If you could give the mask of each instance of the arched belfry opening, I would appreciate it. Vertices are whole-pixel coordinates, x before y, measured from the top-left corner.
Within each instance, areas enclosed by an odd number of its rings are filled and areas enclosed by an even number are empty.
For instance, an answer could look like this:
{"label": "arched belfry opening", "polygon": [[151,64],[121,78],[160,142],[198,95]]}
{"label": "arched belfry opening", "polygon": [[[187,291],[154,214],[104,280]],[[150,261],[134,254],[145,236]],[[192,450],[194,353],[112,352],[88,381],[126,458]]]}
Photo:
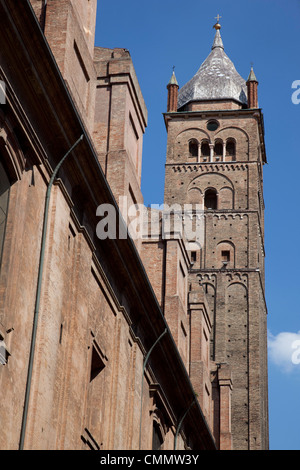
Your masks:
{"label": "arched belfry opening", "polygon": [[198,141],[195,139],[193,139],[189,141],[189,156],[192,157],[198,157]]}
{"label": "arched belfry opening", "polygon": [[201,145],[201,160],[204,162],[208,162],[210,159],[210,151],[209,142],[205,140],[204,140]]}
{"label": "arched belfry opening", "polygon": [[207,210],[216,210],[218,205],[217,203],[218,199],[217,191],[215,189],[211,188],[205,191],[204,200],[204,209]]}
{"label": "arched belfry opening", "polygon": [[236,158],[236,145],[234,140],[232,139],[228,139],[226,143],[226,154],[227,160],[232,161],[234,161]]}

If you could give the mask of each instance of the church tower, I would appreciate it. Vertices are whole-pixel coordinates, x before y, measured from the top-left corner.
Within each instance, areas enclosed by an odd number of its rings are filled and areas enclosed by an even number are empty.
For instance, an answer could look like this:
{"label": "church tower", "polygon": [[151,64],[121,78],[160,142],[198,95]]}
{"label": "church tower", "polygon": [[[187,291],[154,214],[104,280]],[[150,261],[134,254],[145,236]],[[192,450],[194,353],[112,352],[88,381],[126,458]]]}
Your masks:
{"label": "church tower", "polygon": [[[268,449],[267,346],[267,313],[264,282],[264,225],[263,166],[266,162],[263,114],[258,105],[257,94],[258,83],[252,67],[247,82],[242,78],[225,52],[220,32],[221,27],[218,21],[214,27],[216,31],[211,51],[192,79],[178,90],[178,84],[174,72],[168,86],[168,108],[164,116],[168,134],[165,176],[165,192],[164,201],[166,205],[179,204],[200,204],[203,209],[203,243],[188,239],[188,250],[191,262],[188,276],[189,299],[193,298],[193,292],[202,289],[209,309],[210,382],[205,389],[213,402],[214,415],[212,422],[213,432],[220,448],[245,449]],[[230,396],[228,402],[231,411],[227,421],[227,428],[221,430],[225,419],[221,412],[221,395],[215,395],[215,385],[220,369],[230,371]],[[193,324],[190,320],[190,377],[197,393],[197,385],[201,371],[192,365],[198,363],[193,354]],[[187,309],[192,312],[191,301]]]}

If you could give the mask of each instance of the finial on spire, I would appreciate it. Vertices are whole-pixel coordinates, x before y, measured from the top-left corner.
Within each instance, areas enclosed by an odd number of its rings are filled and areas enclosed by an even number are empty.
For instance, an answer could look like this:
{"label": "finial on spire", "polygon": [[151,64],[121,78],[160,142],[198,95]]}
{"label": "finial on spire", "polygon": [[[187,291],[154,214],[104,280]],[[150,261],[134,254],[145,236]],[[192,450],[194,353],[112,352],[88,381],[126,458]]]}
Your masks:
{"label": "finial on spire", "polygon": [[253,62],[251,62],[251,68],[250,73],[248,77],[247,82],[252,81],[256,81],[257,83],[257,79],[254,72],[253,67]]}
{"label": "finial on spire", "polygon": [[171,78],[168,84],[169,85],[174,85],[178,86],[178,84],[175,74],[175,66],[172,67],[173,71]]}
{"label": "finial on spire", "polygon": [[217,17],[214,18],[217,19],[217,23],[212,27],[215,28],[216,30],[220,30],[221,29],[221,25],[219,23],[220,18],[222,18],[218,13]]}
{"label": "finial on spire", "polygon": [[[214,27],[216,30],[215,36],[212,48],[212,50],[216,48],[220,48],[224,50],[224,48],[220,32],[221,26],[219,23],[216,23],[214,26]],[[217,18],[220,18],[219,14]]]}

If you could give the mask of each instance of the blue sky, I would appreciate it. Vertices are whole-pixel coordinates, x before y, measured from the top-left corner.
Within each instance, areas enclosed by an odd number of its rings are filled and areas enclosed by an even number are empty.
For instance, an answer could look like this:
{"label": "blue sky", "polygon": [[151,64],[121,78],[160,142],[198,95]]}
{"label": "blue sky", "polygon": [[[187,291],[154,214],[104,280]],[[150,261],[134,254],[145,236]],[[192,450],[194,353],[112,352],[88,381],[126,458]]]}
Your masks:
{"label": "blue sky", "polygon": [[109,2],[98,1],[98,9],[96,35],[96,45],[109,48],[120,47],[129,49],[148,111],[148,125],[144,138],[142,185],[145,205],[163,203],[164,183],[164,168],[167,137],[162,115],[166,111],[167,95],[166,86],[171,76],[173,65],[180,86],[184,85],[196,72],[210,52],[215,30],[212,28],[217,14],[221,15],[221,34],[226,52],[239,72],[246,80],[252,61],[259,84],[259,104],[263,111],[265,123],[265,138],[268,162],[264,169],[266,273],[266,296],[268,308],[269,349],[269,394],[270,450],[300,450],[299,420],[300,416],[300,366],[297,354],[300,337],[300,310],[298,298],[300,255],[299,245],[300,159],[299,131],[300,105],[292,102],[293,82],[300,79],[299,55],[300,35],[300,0],[217,0],[210,2],[191,0],[152,0],[148,2],[141,0],[116,0]]}

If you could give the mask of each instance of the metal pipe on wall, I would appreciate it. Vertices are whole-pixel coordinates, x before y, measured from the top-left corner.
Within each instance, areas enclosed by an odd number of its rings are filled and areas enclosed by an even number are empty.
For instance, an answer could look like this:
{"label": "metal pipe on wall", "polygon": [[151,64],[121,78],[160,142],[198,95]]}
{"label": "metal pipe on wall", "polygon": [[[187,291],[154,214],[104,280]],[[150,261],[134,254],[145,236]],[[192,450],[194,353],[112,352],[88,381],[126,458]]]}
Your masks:
{"label": "metal pipe on wall", "polygon": [[29,402],[33,367],[37,328],[41,294],[44,261],[47,232],[47,228],[51,190],[55,179],[60,168],[68,156],[84,137],[82,134],[81,136],[58,163],[50,179],[47,189],[45,204],[42,236],[39,267],[37,286],[35,306],[30,352],[25,397],[20,439],[19,450],[24,450],[24,445],[26,428],[28,413]]}

